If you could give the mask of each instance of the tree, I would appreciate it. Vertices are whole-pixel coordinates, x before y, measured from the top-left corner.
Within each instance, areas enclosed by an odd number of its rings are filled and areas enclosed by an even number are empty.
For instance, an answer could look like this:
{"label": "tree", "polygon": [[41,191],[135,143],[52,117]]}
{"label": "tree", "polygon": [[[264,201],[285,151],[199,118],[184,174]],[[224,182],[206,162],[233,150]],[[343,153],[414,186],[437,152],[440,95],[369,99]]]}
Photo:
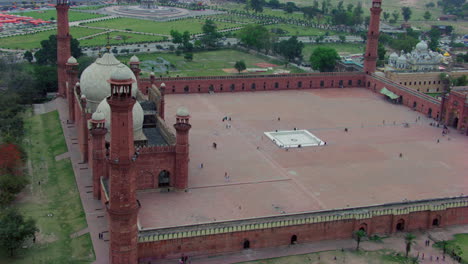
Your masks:
{"label": "tree", "polygon": [[293,61],[297,58],[302,60],[302,51],[304,44],[300,41],[298,41],[296,36],[293,36],[287,40],[283,40],[278,43],[275,44],[275,52],[283,56],[286,60],[286,64]]}
{"label": "tree", "polygon": [[390,23],[396,23],[399,18],[399,14],[396,10],[392,13],[393,20],[394,21]]}
{"label": "tree", "polygon": [[171,30],[170,33],[170,34],[172,38],[172,42],[175,44],[181,44],[183,42],[182,35],[179,31],[175,30]]}
{"label": "tree", "polygon": [[24,241],[35,236],[35,234],[38,230],[35,223],[34,219],[29,219],[25,220],[21,214],[14,209],[7,209],[1,214],[0,219],[0,245],[9,251],[11,257],[13,256],[18,248],[19,248],[23,245]]}
{"label": "tree", "polygon": [[423,16],[426,21],[430,19],[431,19],[432,16],[430,12],[428,11],[426,11]]}
{"label": "tree", "polygon": [[312,20],[319,12],[320,14],[320,10],[317,8],[309,6],[310,7],[304,7],[300,10],[303,12],[304,18],[309,19],[307,20]]}
{"label": "tree", "polygon": [[390,17],[390,13],[386,12],[383,12],[383,15],[384,21],[388,21],[389,17]]}
{"label": "tree", "polygon": [[410,8],[408,7],[403,7],[401,8],[402,12],[402,15],[405,22],[408,22],[410,20],[412,12]]}
{"label": "tree", "polygon": [[184,59],[187,61],[192,61],[193,59],[193,53],[189,52],[184,54]]}
{"label": "tree", "polygon": [[361,229],[357,231],[354,231],[353,236],[357,243],[356,250],[359,250],[360,242],[361,242],[363,238],[367,236],[366,232],[363,230]]}
{"label": "tree", "polygon": [[428,33],[430,39],[428,45],[429,49],[433,50],[431,51],[435,51],[438,49],[440,41],[441,36],[441,32],[436,28],[432,28]]}
{"label": "tree", "polygon": [[[41,48],[34,55],[38,64],[45,65],[56,65],[57,61],[57,40],[56,35],[50,35],[48,40],[41,41]],[[82,54],[78,39],[71,38],[70,42],[71,46],[71,55],[78,59]]]}
{"label": "tree", "polygon": [[297,11],[297,7],[294,2],[287,2],[284,8],[284,11],[287,13],[293,13],[296,9]]}
{"label": "tree", "polygon": [[201,40],[202,44],[206,47],[213,48],[217,46],[218,39],[222,36],[221,35],[218,31],[217,33],[217,27],[213,20],[207,19],[204,24],[202,28],[203,34],[204,34],[201,38]]}
{"label": "tree", "polygon": [[415,243],[414,239],[415,241],[416,236],[410,233],[405,234],[406,256],[407,259],[410,251],[411,251],[411,246]]}
{"label": "tree", "polygon": [[26,51],[24,54],[24,59],[25,59],[30,63],[31,63],[34,57],[33,56],[32,52],[30,51]]}
{"label": "tree", "polygon": [[386,51],[385,46],[381,43],[379,43],[378,46],[378,62],[379,66],[383,66],[385,58]]}
{"label": "tree", "polygon": [[249,47],[257,49],[259,52],[262,48],[268,51],[271,47],[272,42],[271,39],[271,34],[266,27],[262,25],[250,24],[241,29],[237,35],[241,42]]}
{"label": "tree", "polygon": [[281,6],[280,2],[277,0],[270,0],[268,3],[268,4],[271,8],[276,9],[280,8]]}
{"label": "tree", "polygon": [[265,0],[249,0],[247,3],[247,8],[250,9],[254,10],[255,13],[262,12],[263,12],[263,8],[265,4]]}
{"label": "tree", "polygon": [[339,38],[341,43],[345,43],[346,41],[346,36],[342,35],[340,35]]}
{"label": "tree", "polygon": [[333,71],[335,67],[336,61],[340,59],[340,58],[337,52],[334,48],[324,47],[318,47],[313,50],[313,51],[310,57],[310,61],[313,69],[315,70],[319,70],[321,72],[326,72]]}
{"label": "tree", "polygon": [[241,72],[246,69],[246,65],[244,61],[242,60],[238,61],[237,60],[235,64],[234,67],[238,72],[240,75],[240,71]]}

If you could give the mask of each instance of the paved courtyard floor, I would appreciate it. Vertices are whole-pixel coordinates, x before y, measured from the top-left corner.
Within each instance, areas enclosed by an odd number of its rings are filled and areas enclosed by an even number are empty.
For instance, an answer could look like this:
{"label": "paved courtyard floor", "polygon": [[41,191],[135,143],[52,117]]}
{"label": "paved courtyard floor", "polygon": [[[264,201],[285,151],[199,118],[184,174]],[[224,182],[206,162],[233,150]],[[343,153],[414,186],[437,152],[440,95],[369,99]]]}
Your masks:
{"label": "paved courtyard floor", "polygon": [[[166,95],[166,121],[170,127],[174,123],[176,109],[181,106],[187,107],[191,113],[189,183],[189,192],[142,192],[137,195],[142,205],[139,215],[140,226],[144,228],[173,226],[329,209],[371,205],[399,201],[458,196],[467,191],[468,183],[466,172],[468,165],[468,138],[452,130],[448,136],[441,136],[442,129],[428,125],[432,120],[406,107],[389,103],[382,96],[363,89],[347,89],[298,90],[290,91],[172,95]],[[306,129],[327,143],[325,146],[287,149],[280,148],[262,133],[269,131],[295,129]],[[226,116],[230,117],[231,121],[221,121]],[[212,148],[213,142],[217,143],[217,149]],[[409,123],[409,127],[404,127],[401,123]]]}

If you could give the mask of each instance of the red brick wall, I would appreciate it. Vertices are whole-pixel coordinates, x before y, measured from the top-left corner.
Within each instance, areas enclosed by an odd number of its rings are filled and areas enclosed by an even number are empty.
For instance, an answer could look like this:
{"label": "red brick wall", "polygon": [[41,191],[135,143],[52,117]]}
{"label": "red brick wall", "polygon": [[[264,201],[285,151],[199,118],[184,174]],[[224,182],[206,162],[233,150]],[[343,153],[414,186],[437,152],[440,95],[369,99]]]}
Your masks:
{"label": "red brick wall", "polygon": [[[365,74],[359,73],[318,73],[316,74],[295,74],[278,76],[274,75],[266,76],[262,75],[254,76],[223,76],[201,77],[157,78],[155,83],[158,88],[162,82],[166,84],[166,94],[177,93],[208,93],[211,85],[214,92],[231,92],[231,85],[235,85],[234,91],[251,91],[274,90],[300,89],[321,88],[341,88],[340,81],[342,81],[342,87],[364,87]],[[139,84],[140,89],[144,94],[148,94],[146,87],[151,87],[150,79],[142,79]],[[251,89],[254,83],[256,89]]]}
{"label": "red brick wall", "polygon": [[377,93],[384,87],[396,94],[402,97],[402,104],[411,108],[427,116],[431,113],[431,117],[436,118],[441,114],[441,104],[432,102],[433,98],[429,96],[419,92],[413,90],[409,91],[410,90],[408,87],[408,91],[399,88],[396,83],[392,83],[386,78],[387,82],[378,79],[371,76],[367,76],[366,85],[367,88]]}
{"label": "red brick wall", "polygon": [[174,182],[175,176],[175,152],[165,152],[163,153],[155,153],[141,154],[138,158],[136,162],[137,184],[137,189],[140,190],[158,188],[158,177],[160,172],[164,170],[168,171],[170,174],[170,178],[171,186]]}
{"label": "red brick wall", "polygon": [[307,224],[285,227],[280,227],[249,231],[176,239],[162,241],[143,243],[139,243],[138,253],[141,260],[149,259],[170,258],[176,258],[183,254],[191,256],[216,254],[239,251],[243,250],[243,244],[246,239],[250,241],[250,248],[260,248],[281,246],[290,244],[292,235],[297,235],[297,243],[311,242],[324,240],[341,239],[351,238],[353,231],[357,230],[362,226],[367,226],[367,231],[369,235],[376,234],[385,234],[396,232],[396,225],[399,219],[405,220],[404,231],[410,231],[433,228],[432,223],[433,219],[440,215],[440,226],[448,226],[453,225],[468,224],[468,207],[459,207],[436,212],[426,211],[418,212],[402,215],[392,215],[376,216],[370,219],[352,220],[343,220],[320,223]]}

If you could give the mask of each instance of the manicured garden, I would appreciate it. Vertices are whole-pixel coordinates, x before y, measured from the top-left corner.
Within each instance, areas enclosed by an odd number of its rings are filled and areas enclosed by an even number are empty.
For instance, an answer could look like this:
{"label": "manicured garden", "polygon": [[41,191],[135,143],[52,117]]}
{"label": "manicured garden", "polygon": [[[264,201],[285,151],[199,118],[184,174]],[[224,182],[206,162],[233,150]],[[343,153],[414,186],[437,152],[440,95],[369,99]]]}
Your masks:
{"label": "manicured garden", "polygon": [[[301,26],[289,24],[275,24],[273,25],[267,25],[266,28],[270,29],[268,30],[274,29],[278,29],[278,28],[286,32],[286,33],[280,35],[289,36],[318,36],[325,35],[327,31],[321,29],[310,27]],[[330,35],[334,35],[338,32],[332,31],[328,31]]]}
{"label": "manicured garden", "polygon": [[[148,75],[152,68],[144,69],[145,61],[155,61],[159,57],[170,62],[175,68],[169,70],[169,76],[210,76],[233,75],[238,75],[238,73],[228,73],[222,70],[225,69],[233,69],[236,61],[241,60],[245,61],[247,68],[260,68],[254,65],[256,63],[261,63],[263,62],[272,63],[280,66],[266,72],[250,73],[240,73],[243,74],[271,74],[278,70],[287,70],[293,73],[299,73],[304,71],[292,66],[284,67],[284,62],[276,60],[272,60],[265,58],[234,50],[219,50],[215,51],[210,51],[194,53],[193,61],[187,62],[182,54],[180,57],[174,54],[164,53],[141,54],[137,55],[142,63],[142,67],[144,71],[144,75]],[[123,62],[129,61],[130,56],[122,56],[117,58]],[[165,72],[161,73],[156,72],[156,75],[168,76]]]}
{"label": "manicured garden", "polygon": [[[57,17],[57,13],[55,9],[49,9],[51,10],[32,11],[28,12],[24,12],[18,13],[19,15],[32,17],[38,19],[40,19],[48,21],[52,20],[52,17],[55,21]],[[77,21],[84,20],[101,17],[104,17],[105,15],[87,13],[76,11],[71,10],[67,13],[69,13],[69,21]]]}
{"label": "manicured garden", "polygon": [[[118,18],[109,20],[90,23],[84,24],[87,26],[99,27],[111,29],[129,30],[141,32],[161,34],[169,36],[171,30],[176,30],[181,32],[188,31],[192,34],[198,34],[202,33],[202,27],[205,23],[205,19],[198,19],[192,18],[180,20],[165,22],[159,22],[129,18]],[[227,28],[240,26],[238,24],[222,22],[215,22],[219,30]]]}
{"label": "manicured garden", "polygon": [[[162,41],[165,38],[161,36],[146,35],[126,32],[125,32],[109,32],[109,41],[110,45],[123,45],[129,43],[150,42]],[[80,46],[84,47],[89,46],[104,46],[107,42],[107,34],[104,34],[96,36],[80,40]]]}
{"label": "manicured garden", "polygon": [[303,54],[303,59],[308,60],[314,49],[318,47],[327,47],[336,49],[337,51],[340,55],[359,54],[363,54],[364,52],[365,44],[343,43],[328,43],[324,44],[306,44],[304,45]]}
{"label": "manicured garden", "polygon": [[[20,49],[24,49],[28,50],[38,48],[40,48],[40,42],[49,38],[50,35],[56,34],[56,30],[47,30],[49,31],[44,31],[32,34],[15,36],[3,38],[0,39],[0,48]],[[71,35],[75,38],[79,38],[101,32],[104,30],[75,27],[71,27],[70,30]]]}

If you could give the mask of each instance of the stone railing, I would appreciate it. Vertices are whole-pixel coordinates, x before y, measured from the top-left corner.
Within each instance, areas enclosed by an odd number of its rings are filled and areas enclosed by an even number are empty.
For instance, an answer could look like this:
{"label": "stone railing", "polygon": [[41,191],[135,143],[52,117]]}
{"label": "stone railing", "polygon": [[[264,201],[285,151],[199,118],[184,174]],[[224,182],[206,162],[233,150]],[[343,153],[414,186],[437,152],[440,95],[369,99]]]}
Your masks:
{"label": "stone railing", "polygon": [[141,243],[173,239],[238,232],[246,231],[259,230],[269,228],[282,227],[345,220],[353,220],[368,219],[375,216],[392,215],[400,215],[424,211],[436,211],[445,210],[449,208],[468,207],[468,196],[457,197],[414,201],[375,205],[371,206],[319,211],[291,214],[276,216],[270,216],[212,223],[205,223],[192,225],[156,228],[148,228],[140,227],[139,234],[139,242]]}
{"label": "stone railing", "polygon": [[139,150],[140,154],[147,154],[158,153],[162,153],[175,152],[175,145],[166,145],[162,146],[155,146],[141,147]]}

